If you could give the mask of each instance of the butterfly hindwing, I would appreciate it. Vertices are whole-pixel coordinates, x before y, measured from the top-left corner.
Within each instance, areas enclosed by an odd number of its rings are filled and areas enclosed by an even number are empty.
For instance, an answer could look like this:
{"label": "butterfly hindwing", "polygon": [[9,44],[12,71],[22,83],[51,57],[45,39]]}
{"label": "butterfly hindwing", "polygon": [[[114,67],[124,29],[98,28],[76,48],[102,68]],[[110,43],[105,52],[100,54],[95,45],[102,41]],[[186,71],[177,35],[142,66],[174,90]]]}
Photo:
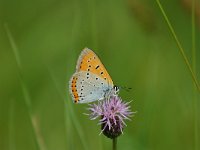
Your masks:
{"label": "butterfly hindwing", "polygon": [[70,85],[69,90],[70,88],[70,92],[75,103],[86,103],[98,100],[100,100],[104,99],[104,98],[106,91],[108,91],[112,89],[112,88],[104,79],[100,77],[100,78],[94,74],[88,71],[78,71],[80,72],[76,72],[72,77],[69,84]]}

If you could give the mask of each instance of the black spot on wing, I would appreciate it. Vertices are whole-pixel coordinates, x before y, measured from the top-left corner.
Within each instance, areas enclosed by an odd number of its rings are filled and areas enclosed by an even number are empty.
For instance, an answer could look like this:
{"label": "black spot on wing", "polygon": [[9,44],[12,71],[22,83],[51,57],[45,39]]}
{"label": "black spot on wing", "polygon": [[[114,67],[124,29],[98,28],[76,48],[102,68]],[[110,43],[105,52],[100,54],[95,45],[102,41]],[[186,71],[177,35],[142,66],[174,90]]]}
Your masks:
{"label": "black spot on wing", "polygon": [[99,64],[98,67],[97,65],[95,69],[98,69],[99,68]]}
{"label": "black spot on wing", "polygon": [[85,78],[89,79],[89,72],[88,71],[86,75],[88,76]]}

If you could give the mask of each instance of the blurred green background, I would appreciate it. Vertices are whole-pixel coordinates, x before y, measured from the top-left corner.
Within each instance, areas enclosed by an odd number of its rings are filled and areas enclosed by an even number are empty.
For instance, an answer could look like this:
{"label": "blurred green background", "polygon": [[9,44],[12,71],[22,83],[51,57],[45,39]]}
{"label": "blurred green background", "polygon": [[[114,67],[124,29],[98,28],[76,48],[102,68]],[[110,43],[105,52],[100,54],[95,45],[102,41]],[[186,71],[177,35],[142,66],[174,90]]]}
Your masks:
{"label": "blurred green background", "polygon": [[[123,134],[118,139],[118,148],[126,150],[191,150],[200,148],[200,96],[194,85],[190,74],[155,0],[38,0],[0,0],[0,118],[0,150],[7,150],[111,150],[111,140],[99,134],[101,127],[97,125],[98,121],[91,121],[82,113],[87,113],[87,104],[79,105],[74,105],[68,91],[68,81],[75,70],[76,61],[82,49],[87,47],[95,51],[103,62],[116,85],[132,87],[131,92],[121,91],[120,96],[126,101],[132,100],[132,110],[138,113],[128,122]],[[200,10],[200,0],[196,0],[195,10],[196,26],[195,30],[196,40],[196,52],[193,56],[192,47],[192,25],[191,20],[192,0],[162,0],[161,2],[173,26],[191,64],[195,64],[197,77],[200,78]]]}

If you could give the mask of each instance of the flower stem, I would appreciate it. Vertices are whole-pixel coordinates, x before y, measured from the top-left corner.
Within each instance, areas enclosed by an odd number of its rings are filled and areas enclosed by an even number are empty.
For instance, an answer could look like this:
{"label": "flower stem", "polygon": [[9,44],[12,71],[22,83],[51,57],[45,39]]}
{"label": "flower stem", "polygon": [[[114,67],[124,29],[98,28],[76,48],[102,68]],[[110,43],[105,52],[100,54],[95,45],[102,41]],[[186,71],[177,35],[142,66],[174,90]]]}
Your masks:
{"label": "flower stem", "polygon": [[117,137],[115,138],[113,138],[113,150],[117,150]]}

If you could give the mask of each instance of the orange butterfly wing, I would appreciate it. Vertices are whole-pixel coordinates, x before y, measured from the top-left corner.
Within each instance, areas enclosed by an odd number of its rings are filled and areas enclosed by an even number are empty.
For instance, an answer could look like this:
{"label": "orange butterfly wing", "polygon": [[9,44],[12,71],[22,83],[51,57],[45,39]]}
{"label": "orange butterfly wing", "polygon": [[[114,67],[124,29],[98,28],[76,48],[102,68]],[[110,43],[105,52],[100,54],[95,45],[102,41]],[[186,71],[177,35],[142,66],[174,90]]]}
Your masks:
{"label": "orange butterfly wing", "polygon": [[113,82],[110,76],[104,66],[101,62],[97,55],[91,50],[87,48],[84,48],[80,55],[78,59],[76,68],[76,72],[83,71],[88,71],[92,73],[97,75],[107,81],[110,86],[113,86]]}
{"label": "orange butterfly wing", "polygon": [[79,100],[79,97],[76,86],[77,78],[78,77],[72,77],[70,81],[71,87],[70,88],[70,92],[73,96],[74,97],[74,101],[76,104]]}

